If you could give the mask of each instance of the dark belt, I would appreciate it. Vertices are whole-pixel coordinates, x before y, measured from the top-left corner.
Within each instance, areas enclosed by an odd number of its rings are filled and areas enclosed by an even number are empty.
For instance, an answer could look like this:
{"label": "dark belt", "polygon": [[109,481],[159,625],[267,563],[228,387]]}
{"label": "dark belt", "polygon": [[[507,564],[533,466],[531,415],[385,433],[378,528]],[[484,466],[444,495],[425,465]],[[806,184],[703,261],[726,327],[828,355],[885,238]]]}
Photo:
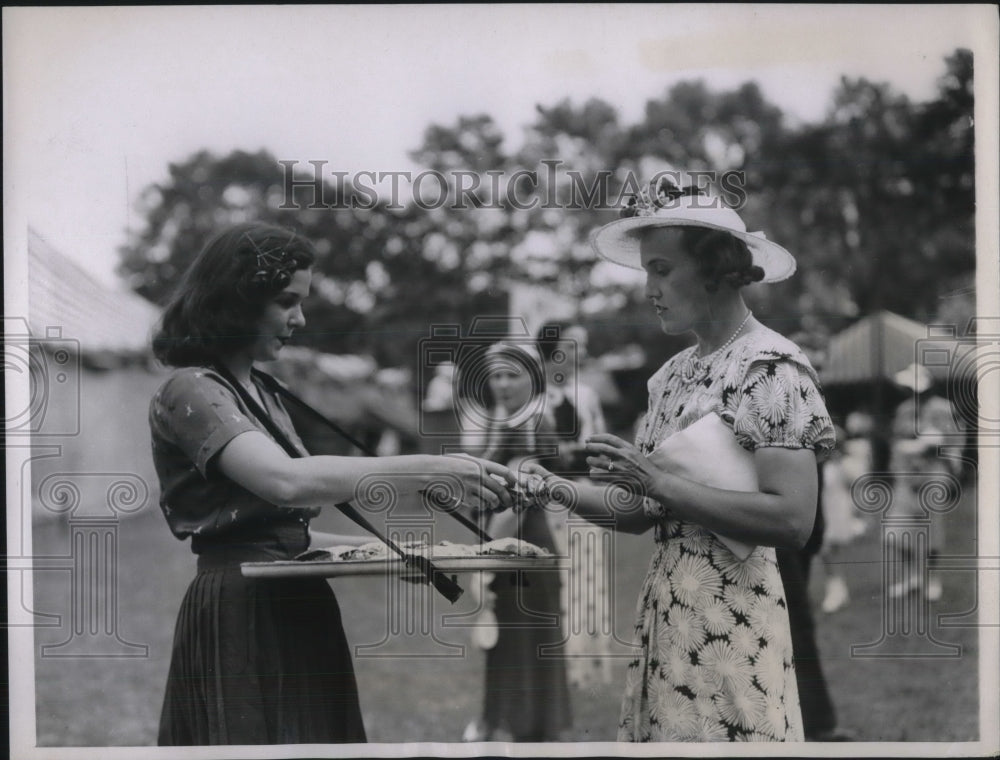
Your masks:
{"label": "dark belt", "polygon": [[193,547],[198,556],[197,566],[199,571],[238,567],[242,562],[255,562],[281,560],[290,560],[307,549],[309,543],[308,526],[298,521],[290,523],[272,524],[256,533],[233,535],[224,535],[208,538],[201,538]]}

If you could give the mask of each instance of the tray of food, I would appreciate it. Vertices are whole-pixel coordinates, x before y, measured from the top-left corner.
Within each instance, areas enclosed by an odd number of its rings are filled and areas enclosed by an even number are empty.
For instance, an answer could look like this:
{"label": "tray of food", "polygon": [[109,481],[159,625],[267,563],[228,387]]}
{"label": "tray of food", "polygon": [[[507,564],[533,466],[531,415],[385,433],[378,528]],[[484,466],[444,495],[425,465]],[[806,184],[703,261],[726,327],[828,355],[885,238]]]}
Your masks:
{"label": "tray of food", "polygon": [[[260,578],[273,577],[338,577],[388,575],[419,577],[422,571],[409,565],[383,542],[377,541],[359,546],[336,546],[308,551],[294,560],[243,563],[241,568],[243,576]],[[485,543],[468,545],[442,541],[436,544],[416,543],[404,543],[399,545],[406,553],[429,558],[438,570],[446,573],[556,569],[568,567],[567,558],[553,554],[545,549],[515,538],[504,538]]]}

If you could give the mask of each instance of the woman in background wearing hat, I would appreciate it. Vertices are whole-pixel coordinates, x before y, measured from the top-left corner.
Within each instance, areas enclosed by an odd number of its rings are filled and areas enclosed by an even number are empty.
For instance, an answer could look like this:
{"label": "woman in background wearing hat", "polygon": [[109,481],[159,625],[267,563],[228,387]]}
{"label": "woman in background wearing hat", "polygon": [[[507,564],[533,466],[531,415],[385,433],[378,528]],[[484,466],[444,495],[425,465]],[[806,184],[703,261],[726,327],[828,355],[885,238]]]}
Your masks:
{"label": "woman in background wearing hat", "polygon": [[[833,447],[834,435],[814,370],[798,347],[755,319],[743,299],[740,288],[756,281],[773,282],[790,277],[796,266],[790,254],[758,233],[748,233],[737,213],[690,191],[658,187],[652,197],[644,193],[623,212],[624,218],[600,228],[592,237],[593,246],[606,260],[646,271],[645,292],[667,334],[693,333],[697,343],[669,359],[648,383],[649,403],[634,445],[610,435],[595,435],[588,442],[593,477],[603,472],[608,484],[569,483],[532,464],[527,470],[543,477],[551,494],[585,517],[616,517],[618,528],[634,533],[655,530],[656,549],[640,594],[634,638],[641,653],[629,664],[619,726],[619,741],[795,741],[803,738],[787,613],[773,546],[801,547],[813,527],[817,498],[817,455]],[[709,487],[654,465],[648,457],[662,441],[715,412],[751,459],[758,486],[755,491]],[[728,547],[737,541],[755,547],[743,561]],[[725,467],[709,456],[704,467]]]}
{"label": "woman in background wearing hat", "polygon": [[[558,650],[564,637],[560,623],[560,575],[553,571],[483,574],[488,588],[484,602],[494,619],[480,620],[475,642],[487,652],[482,719],[469,725],[463,738],[467,741],[503,741],[536,742],[561,740],[571,723],[566,661]],[[475,383],[464,409],[463,446],[469,453],[514,468],[519,461],[536,457],[555,446],[555,426],[546,407],[546,380],[541,356],[533,342],[502,340],[460,368],[460,382]],[[516,513],[510,511],[492,516],[487,531],[496,538],[513,536],[555,553],[557,545],[543,510],[530,509]]]}

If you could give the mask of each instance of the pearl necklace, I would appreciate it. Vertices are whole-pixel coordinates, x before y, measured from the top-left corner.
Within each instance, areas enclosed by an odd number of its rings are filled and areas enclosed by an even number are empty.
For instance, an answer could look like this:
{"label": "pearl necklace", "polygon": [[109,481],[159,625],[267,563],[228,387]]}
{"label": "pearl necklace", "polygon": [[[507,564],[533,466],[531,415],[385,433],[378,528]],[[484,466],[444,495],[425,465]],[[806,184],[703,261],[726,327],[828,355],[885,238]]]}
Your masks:
{"label": "pearl necklace", "polygon": [[748,309],[747,314],[731,336],[717,349],[704,357],[697,357],[694,351],[682,364],[680,372],[682,380],[687,383],[699,382],[705,379],[711,366],[711,362],[707,360],[720,354],[735,341],[752,315],[752,311]]}

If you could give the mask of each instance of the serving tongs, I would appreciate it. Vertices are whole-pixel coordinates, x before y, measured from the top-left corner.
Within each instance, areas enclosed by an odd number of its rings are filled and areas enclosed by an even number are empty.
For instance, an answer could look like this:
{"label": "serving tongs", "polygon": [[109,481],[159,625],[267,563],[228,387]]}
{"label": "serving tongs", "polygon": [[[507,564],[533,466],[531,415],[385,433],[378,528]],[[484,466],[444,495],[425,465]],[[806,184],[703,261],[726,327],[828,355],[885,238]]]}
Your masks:
{"label": "serving tongs", "polygon": [[[379,539],[403,558],[407,565],[417,570],[447,599],[453,603],[465,592],[453,579],[438,570],[428,558],[407,553],[381,532],[364,517],[357,508],[348,502],[344,502],[335,506],[358,525]],[[247,407],[253,413],[269,432],[274,440],[293,458],[300,458],[303,454],[289,439],[269,415],[225,366],[220,363],[215,368],[218,373],[232,385]],[[270,376],[256,370],[251,371],[269,387],[281,392],[282,386]],[[305,405],[288,391],[281,393]],[[347,434],[336,426],[338,431],[353,441]],[[333,427],[332,421],[326,420]]]}
{"label": "serving tongs", "polygon": [[[453,603],[462,595],[463,590],[454,580],[437,569],[428,557],[406,552],[369,522],[349,501],[336,505],[343,513],[364,529],[379,539],[403,559],[408,566],[418,571],[446,598]],[[269,374],[253,369],[251,374],[271,391],[289,400],[315,420],[331,429],[368,456],[378,456],[375,452],[352,436],[337,424],[286,388]],[[234,387],[247,405],[268,429],[277,442],[293,457],[302,456],[272,421],[270,417],[229,373],[224,367],[216,367],[220,372]],[[452,504],[443,504],[432,494],[426,494],[439,510],[449,515],[476,535],[483,544],[494,539],[477,523],[460,513],[461,501],[457,500]]]}
{"label": "serving tongs", "polygon": [[406,565],[416,570],[426,578],[434,587],[441,594],[452,603],[458,600],[464,592],[460,585],[451,577],[439,570],[428,557],[406,552],[387,536],[384,535],[373,525],[350,502],[344,502],[336,506],[360,526],[378,538],[403,559]]}
{"label": "serving tongs", "polygon": [[[292,402],[311,417],[332,430],[354,446],[365,455],[373,457],[378,456],[371,448],[351,435],[340,426],[285,387],[273,377],[257,369],[253,369],[252,374],[257,378],[269,389]],[[435,507],[449,515],[465,527],[476,534],[483,544],[494,540],[478,523],[468,518],[460,512],[461,504],[459,500],[450,505],[442,504],[436,499],[432,499]]]}

